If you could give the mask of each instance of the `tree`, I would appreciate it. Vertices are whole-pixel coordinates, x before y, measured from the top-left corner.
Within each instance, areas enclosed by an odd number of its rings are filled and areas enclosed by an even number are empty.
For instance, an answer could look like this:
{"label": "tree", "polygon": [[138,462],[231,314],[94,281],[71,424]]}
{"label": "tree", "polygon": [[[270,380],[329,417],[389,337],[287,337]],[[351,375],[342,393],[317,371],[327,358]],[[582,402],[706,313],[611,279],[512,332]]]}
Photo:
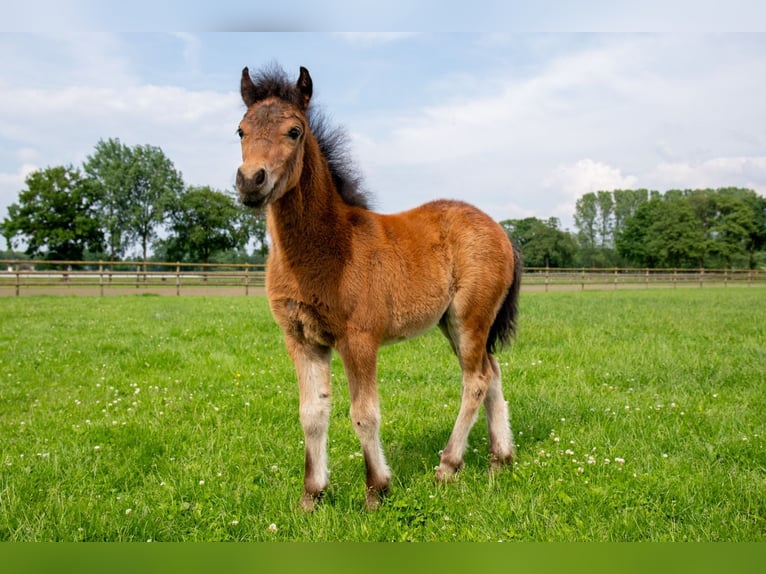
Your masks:
{"label": "tree", "polygon": [[86,158],[82,168],[93,184],[99,198],[97,208],[100,220],[105,234],[109,258],[114,260],[123,256],[129,247],[128,220],[130,185],[128,178],[129,167],[132,159],[132,150],[117,139],[110,139],[106,141],[100,140],[95,147],[95,152]]}
{"label": "tree", "polygon": [[103,237],[95,210],[97,195],[93,187],[81,174],[79,170],[71,166],[58,166],[32,172],[25,180],[26,188],[20,192],[18,202],[9,206],[8,213],[2,224],[2,233],[9,241],[9,247],[13,248],[13,239],[20,236],[27,245],[26,253],[31,256],[41,255],[50,260],[82,260],[86,251],[99,252],[103,250]]}
{"label": "tree", "polygon": [[696,265],[701,267],[706,250],[704,232],[689,203],[683,199],[665,199],[656,219],[649,225],[647,241],[647,248],[657,260],[660,267],[688,267]]}
{"label": "tree", "polygon": [[215,253],[243,249],[250,239],[249,215],[230,195],[205,187],[190,187],[174,201],[169,210],[169,237],[159,245],[170,259],[180,261],[201,261],[207,263]]}
{"label": "tree", "polygon": [[632,264],[645,267],[655,267],[658,262],[655,255],[649,251],[648,244],[649,231],[652,224],[658,217],[664,203],[658,198],[654,198],[638,206],[634,214],[627,218],[620,234],[617,239],[617,245],[618,253]]}
{"label": "tree", "polygon": [[129,237],[140,243],[143,260],[147,259],[149,243],[157,237],[157,230],[164,219],[167,208],[182,192],[184,186],[181,173],[176,170],[171,162],[158,147],[147,145],[134,147],[131,151],[128,175],[127,176],[129,189],[126,224]]}
{"label": "tree", "polygon": [[628,189],[624,190],[619,189],[613,191],[614,205],[614,224],[613,231],[615,246],[623,230],[628,219],[635,213],[639,206],[648,201],[648,191],[645,189],[632,190]]}
{"label": "tree", "polygon": [[597,244],[597,231],[598,203],[596,194],[592,192],[585,194],[577,200],[576,204],[574,217],[575,225],[578,231],[577,236],[579,247],[580,256],[583,262],[591,266],[595,264]]}
{"label": "tree", "polygon": [[596,201],[598,209],[598,229],[601,241],[600,244],[602,248],[608,248],[612,247],[614,243],[612,234],[613,228],[613,221],[614,201],[612,192],[606,191],[598,191],[596,195]]}
{"label": "tree", "polygon": [[576,203],[574,216],[575,226],[578,230],[578,239],[582,247],[593,250],[596,246],[598,206],[597,205],[598,201],[595,193],[590,192],[579,198]]}
{"label": "tree", "polygon": [[725,267],[732,267],[732,261],[738,258],[744,261],[746,256],[748,243],[755,230],[754,213],[749,205],[733,195],[721,193],[717,193],[714,197],[713,201],[715,208],[714,217],[709,227],[710,234],[709,247],[710,251],[722,257]]}
{"label": "tree", "polygon": [[560,229],[560,224],[558,218],[550,218],[546,221],[532,217],[519,220],[508,220],[500,222],[508,235],[519,247],[523,253],[525,264],[530,267],[565,267],[571,265],[576,251],[576,243],[571,234]]}
{"label": "tree", "polygon": [[157,231],[164,220],[167,207],[182,193],[184,186],[181,174],[158,147],[148,145],[129,147],[123,144],[117,138],[98,142],[94,154],[88,157],[83,167],[99,193],[99,216],[108,238],[110,256],[115,258],[123,255],[133,244],[138,243],[145,261],[150,243],[157,238]]}
{"label": "tree", "polygon": [[741,224],[745,235],[743,243],[747,259],[747,267],[753,270],[756,266],[756,252],[763,250],[766,245],[766,198],[749,189],[735,188],[725,188],[717,190],[719,195],[730,200],[742,202],[750,211],[751,217],[749,221]]}

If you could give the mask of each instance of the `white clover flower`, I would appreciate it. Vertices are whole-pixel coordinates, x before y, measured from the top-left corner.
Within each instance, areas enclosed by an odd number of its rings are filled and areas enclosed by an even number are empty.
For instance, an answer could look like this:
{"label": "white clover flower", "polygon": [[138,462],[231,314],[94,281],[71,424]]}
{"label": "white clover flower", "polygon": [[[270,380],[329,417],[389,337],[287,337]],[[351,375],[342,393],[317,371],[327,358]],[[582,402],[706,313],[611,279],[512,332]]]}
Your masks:
{"label": "white clover flower", "polygon": [[268,530],[273,533],[277,531],[277,527],[275,523],[271,523],[268,527]]}

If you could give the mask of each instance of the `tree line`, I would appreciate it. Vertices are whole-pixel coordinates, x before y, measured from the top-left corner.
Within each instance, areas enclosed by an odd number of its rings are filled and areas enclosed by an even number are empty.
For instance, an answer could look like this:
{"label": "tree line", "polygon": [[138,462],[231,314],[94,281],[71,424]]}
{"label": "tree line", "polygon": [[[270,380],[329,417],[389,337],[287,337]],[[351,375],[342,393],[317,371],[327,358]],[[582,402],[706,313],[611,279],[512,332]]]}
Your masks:
{"label": "tree line", "polygon": [[563,230],[557,217],[546,220],[531,218],[501,221],[508,235],[520,245],[528,267],[557,267],[744,268],[753,269],[766,266],[766,199],[751,189],[733,188],[672,190],[663,193],[647,189],[602,191],[586,193],[577,200],[574,217],[576,231]]}
{"label": "tree line", "polygon": [[[180,172],[158,147],[147,145],[127,146],[118,139],[100,140],[81,166],[55,166],[33,172],[27,177],[17,203],[10,205],[0,229],[10,251],[0,256],[17,257],[16,247],[24,244],[26,257],[52,260],[125,260],[199,262],[265,262],[268,250],[264,215],[241,206],[234,193],[203,186],[186,186]],[[558,218],[539,219],[534,217],[500,221],[509,236],[521,247],[527,267],[669,267],[750,268],[766,267],[766,199],[750,189],[733,188],[672,190],[663,193],[645,189],[623,189],[586,193],[575,202],[574,231],[563,229]]]}
{"label": "tree line", "polygon": [[127,146],[118,139],[100,140],[80,168],[71,165],[49,167],[29,174],[16,202],[9,206],[7,215],[0,224],[0,231],[12,253],[21,244],[25,245],[25,254],[30,257],[51,260],[120,260],[131,258],[144,260],[194,262],[261,262],[265,260],[267,249],[264,216],[241,206],[232,192],[225,192],[206,186],[186,186],[180,173],[159,147],[148,145]]}

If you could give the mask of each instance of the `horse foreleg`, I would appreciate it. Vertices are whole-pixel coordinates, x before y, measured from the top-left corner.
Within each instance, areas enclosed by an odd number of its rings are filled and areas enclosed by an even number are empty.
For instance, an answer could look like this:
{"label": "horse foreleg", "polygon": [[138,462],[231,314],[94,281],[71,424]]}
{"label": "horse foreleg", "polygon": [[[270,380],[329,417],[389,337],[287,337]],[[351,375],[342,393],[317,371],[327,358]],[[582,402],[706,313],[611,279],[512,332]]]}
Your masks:
{"label": "horse foreleg", "polygon": [[490,450],[492,454],[491,464],[492,468],[498,468],[505,464],[512,464],[515,457],[515,449],[513,435],[510,424],[507,404],[503,396],[500,370],[496,358],[490,355],[489,358],[493,373],[484,403],[486,413],[490,444]]}
{"label": "horse foreleg", "polygon": [[288,349],[293,360],[298,378],[300,403],[300,419],[305,439],[305,462],[304,491],[300,502],[304,510],[312,511],[317,500],[321,497],[329,482],[329,476],[327,456],[327,440],[331,402],[330,369],[331,349],[323,347],[308,347],[288,341]]}
{"label": "horse foreleg", "polygon": [[391,474],[385,459],[380,438],[380,424],[381,420],[376,378],[377,346],[373,344],[363,345],[358,338],[351,349],[342,344],[338,347],[347,375],[351,399],[350,416],[354,429],[360,441],[366,468],[366,504],[369,509],[375,509],[390,488]]}

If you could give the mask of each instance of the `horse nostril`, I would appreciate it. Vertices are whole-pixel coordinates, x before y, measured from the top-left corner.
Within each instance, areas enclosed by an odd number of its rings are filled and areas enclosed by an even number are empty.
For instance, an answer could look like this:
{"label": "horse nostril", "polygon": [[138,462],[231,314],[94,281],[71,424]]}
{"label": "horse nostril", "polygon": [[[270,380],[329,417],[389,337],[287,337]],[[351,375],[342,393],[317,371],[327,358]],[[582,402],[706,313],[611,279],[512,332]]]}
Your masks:
{"label": "horse nostril", "polygon": [[266,179],[266,173],[264,169],[259,169],[256,173],[254,177],[255,184],[259,187],[263,185]]}

